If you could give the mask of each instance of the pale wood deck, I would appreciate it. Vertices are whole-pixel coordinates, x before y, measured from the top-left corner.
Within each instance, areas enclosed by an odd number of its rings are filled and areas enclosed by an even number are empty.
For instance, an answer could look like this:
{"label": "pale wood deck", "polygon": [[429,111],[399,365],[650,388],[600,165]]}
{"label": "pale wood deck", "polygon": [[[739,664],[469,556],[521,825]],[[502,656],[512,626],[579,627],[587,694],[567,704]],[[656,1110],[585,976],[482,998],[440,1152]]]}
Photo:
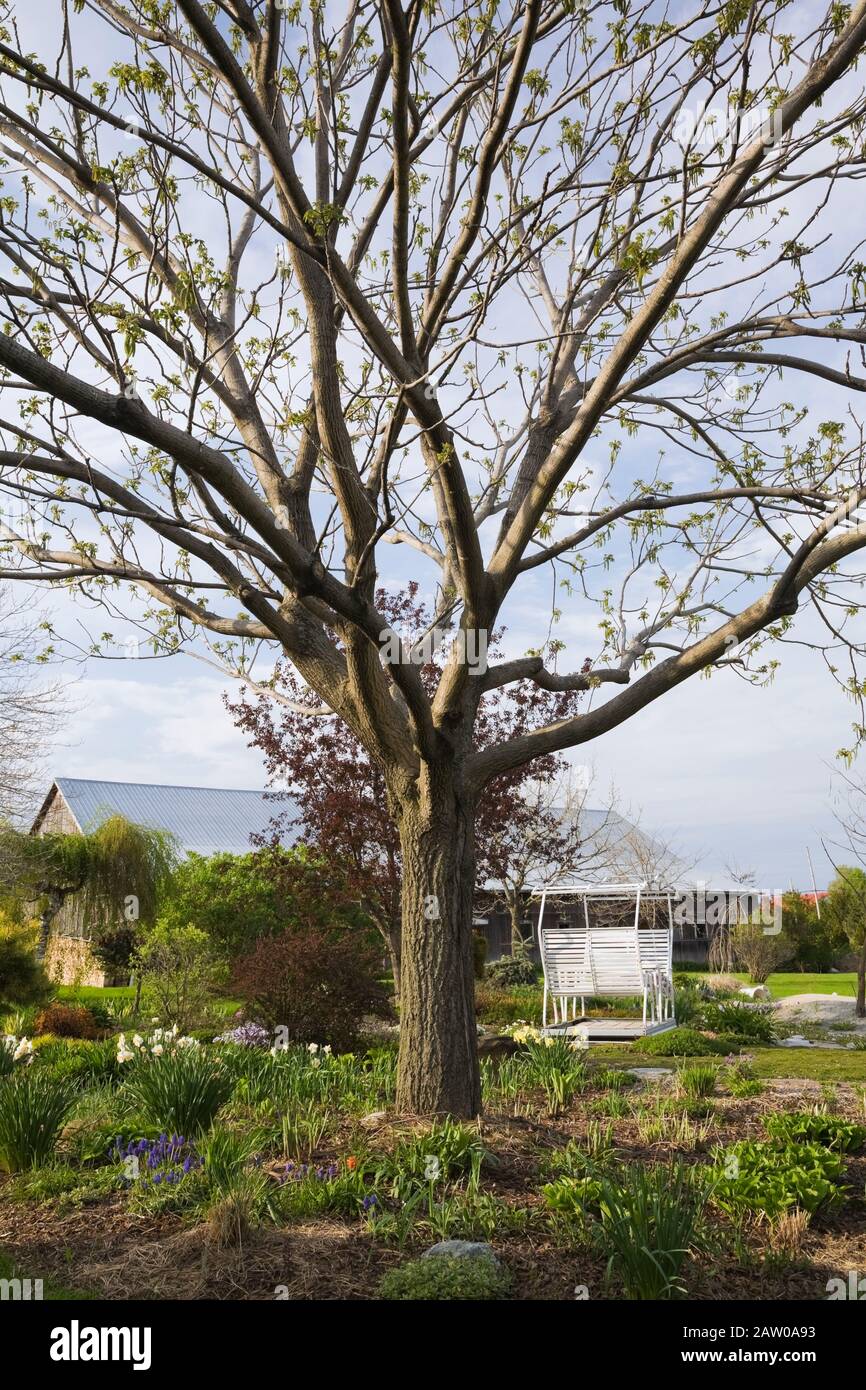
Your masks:
{"label": "pale wood deck", "polygon": [[554,1025],[545,1030],[549,1034],[554,1035],[577,1036],[586,1038],[589,1045],[607,1042],[627,1042],[641,1037],[664,1032],[677,1026],[674,1020],[644,1025],[641,1019],[614,1019],[603,1019],[577,1020],[564,1025]]}

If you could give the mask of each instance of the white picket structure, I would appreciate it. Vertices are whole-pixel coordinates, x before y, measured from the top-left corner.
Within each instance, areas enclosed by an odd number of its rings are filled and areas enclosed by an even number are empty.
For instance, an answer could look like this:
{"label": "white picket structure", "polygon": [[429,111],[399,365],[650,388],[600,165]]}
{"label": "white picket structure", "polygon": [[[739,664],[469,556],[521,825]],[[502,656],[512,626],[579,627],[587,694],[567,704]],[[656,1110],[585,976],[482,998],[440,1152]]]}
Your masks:
{"label": "white picket structure", "polygon": [[[635,919],[626,926],[590,926],[586,900],[590,896],[601,896],[600,889],[588,890],[584,896],[584,925],[545,925],[543,919],[546,893],[542,893],[542,901],[537,930],[544,976],[543,1027],[547,1027],[548,1003],[552,1002],[554,1023],[561,1024],[577,1018],[577,1002],[583,1016],[586,997],[641,997],[644,1028],[675,1020],[672,966],[672,919],[666,927],[656,926],[642,927],[639,923],[641,885],[635,885]],[[622,890],[633,885],[611,885],[621,900]]]}

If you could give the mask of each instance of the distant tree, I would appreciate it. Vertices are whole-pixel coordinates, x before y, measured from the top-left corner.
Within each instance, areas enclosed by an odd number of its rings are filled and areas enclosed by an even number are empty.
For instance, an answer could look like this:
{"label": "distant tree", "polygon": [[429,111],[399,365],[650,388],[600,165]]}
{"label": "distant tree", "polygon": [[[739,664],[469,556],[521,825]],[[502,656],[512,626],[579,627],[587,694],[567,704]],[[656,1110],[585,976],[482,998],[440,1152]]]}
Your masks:
{"label": "distant tree", "polygon": [[36,957],[35,948],[35,930],[33,924],[0,905],[0,1005],[24,1005],[41,1002],[51,994],[51,986],[43,967]]}
{"label": "distant tree", "polygon": [[798,970],[820,972],[829,970],[840,952],[847,943],[846,933],[837,922],[832,911],[825,908],[823,915],[819,914],[814,900],[794,891],[790,891],[782,896],[782,918],[785,936],[792,941],[796,953],[791,962],[792,967]]}
{"label": "distant tree", "polygon": [[277,935],[303,922],[342,923],[345,930],[369,930],[369,920],[359,911],[346,886],[345,878],[320,856],[304,847],[288,849],[277,846],[262,848],[245,855],[222,853],[207,857],[192,854],[176,868],[160,912],[160,921],[172,929],[189,923],[204,931],[219,955],[228,962],[251,950],[260,937]]}
{"label": "distant tree", "polygon": [[546,776],[527,782],[491,822],[486,852],[492,884],[490,894],[492,902],[508,911],[511,927],[512,954],[518,954],[525,946],[524,921],[530,889],[542,883],[552,886],[578,877],[590,880],[605,872],[615,855],[617,817],[610,803],[602,812],[602,818],[588,827],[585,816],[588,787],[578,780],[565,760],[554,760]]}
{"label": "distant tree", "polygon": [[732,928],[731,933],[734,961],[747,972],[752,983],[762,984],[783,964],[791,960],[794,950],[792,943],[782,934],[770,934],[759,920],[738,921]]}
{"label": "distant tree", "polygon": [[154,1009],[164,1027],[176,1025],[183,1032],[203,1022],[212,999],[227,977],[227,972],[208,933],[191,924],[171,925],[160,920],[145,932],[136,949],[135,958],[136,973],[142,984],[142,994],[148,1009]]}
{"label": "distant tree", "polygon": [[46,754],[59,727],[63,710],[62,692],[56,684],[41,678],[36,672],[44,673],[47,654],[44,645],[39,643],[39,622],[32,617],[32,606],[26,597],[19,595],[16,602],[8,586],[0,584],[0,822],[16,820],[32,808],[37,792],[39,773]]}
{"label": "distant tree", "polygon": [[837,874],[828,891],[826,910],[829,920],[847,939],[852,949],[858,953],[856,1017],[866,1017],[866,783],[851,774],[839,771],[835,797],[836,834],[822,845]]}
{"label": "distant tree", "polygon": [[830,885],[825,903],[828,917],[845,936],[853,950],[858,953],[857,973],[858,981],[855,1011],[857,1017],[866,1019],[866,870],[860,865],[838,865],[836,875]]}

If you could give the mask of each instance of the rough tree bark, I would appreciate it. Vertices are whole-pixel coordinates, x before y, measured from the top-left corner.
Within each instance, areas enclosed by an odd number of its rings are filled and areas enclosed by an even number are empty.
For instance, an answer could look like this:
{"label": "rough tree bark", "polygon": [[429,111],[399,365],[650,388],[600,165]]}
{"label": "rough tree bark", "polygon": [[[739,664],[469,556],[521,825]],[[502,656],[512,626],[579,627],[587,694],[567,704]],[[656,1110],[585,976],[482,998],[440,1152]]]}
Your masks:
{"label": "rough tree bark", "polygon": [[410,1113],[446,1113],[472,1117],[482,1108],[474,1004],[474,969],[472,935],[474,864],[474,807],[448,763],[424,768],[416,784],[401,794],[399,817],[403,864],[401,1020],[397,1107]]}

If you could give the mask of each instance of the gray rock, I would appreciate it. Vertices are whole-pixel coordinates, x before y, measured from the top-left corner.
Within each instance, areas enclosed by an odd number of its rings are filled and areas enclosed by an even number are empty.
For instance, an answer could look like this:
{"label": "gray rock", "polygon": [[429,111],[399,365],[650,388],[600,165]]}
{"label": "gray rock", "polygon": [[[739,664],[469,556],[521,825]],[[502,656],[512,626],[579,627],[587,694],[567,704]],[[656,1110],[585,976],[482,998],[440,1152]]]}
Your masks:
{"label": "gray rock", "polygon": [[499,1261],[491,1246],[487,1243],[453,1239],[439,1242],[432,1246],[423,1253],[422,1258],[438,1257],[481,1258],[489,1260],[498,1265]]}
{"label": "gray rock", "polygon": [[809,1048],[814,1045],[803,1037],[797,1035],[793,1035],[780,1041],[778,1045],[783,1047],[794,1048]]}
{"label": "gray rock", "polygon": [[478,1053],[479,1059],[488,1058],[495,1061],[501,1061],[520,1052],[520,1046],[511,1038],[502,1036],[478,1038]]}

